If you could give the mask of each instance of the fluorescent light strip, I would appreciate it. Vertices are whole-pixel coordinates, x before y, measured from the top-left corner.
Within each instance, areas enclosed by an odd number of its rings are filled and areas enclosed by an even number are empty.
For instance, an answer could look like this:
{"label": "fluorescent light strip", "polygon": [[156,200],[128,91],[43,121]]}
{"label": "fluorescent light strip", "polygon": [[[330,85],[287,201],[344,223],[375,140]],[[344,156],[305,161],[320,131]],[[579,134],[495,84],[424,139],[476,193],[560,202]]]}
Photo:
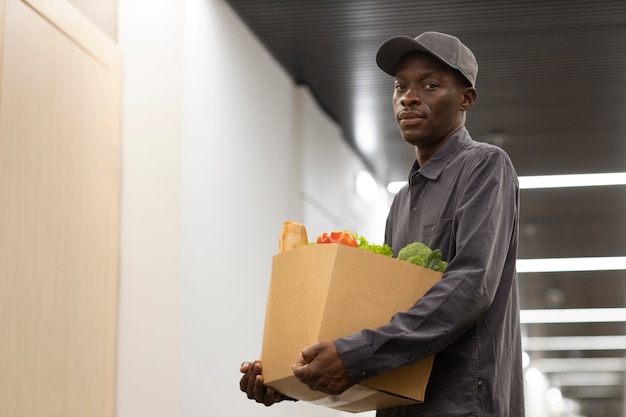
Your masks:
{"label": "fluorescent light strip", "polygon": [[618,185],[626,185],[626,172],[618,173],[603,173],[581,174],[559,175],[523,176],[519,177],[520,189],[558,188],[571,187],[603,186]]}
{"label": "fluorescent light strip", "polygon": [[574,396],[587,399],[602,400],[609,400],[613,401],[615,398],[615,391],[613,387],[601,386],[588,386],[590,385],[582,387],[568,387],[569,396]]}
{"label": "fluorescent light strip", "polygon": [[591,308],[587,309],[533,309],[520,311],[520,320],[522,324],[555,323],[579,323],[602,322],[626,322],[626,308]]}
{"label": "fluorescent light strip", "polygon": [[[579,174],[557,175],[523,176],[518,177],[520,189],[562,188],[571,187],[605,186],[626,185],[626,172],[620,172],[616,173],[601,173]],[[407,181],[396,181],[388,184],[387,189],[392,194],[396,194]]]}
{"label": "fluorescent light strip", "polygon": [[529,351],[560,351],[583,350],[626,350],[626,336],[564,336],[562,337],[528,337],[522,339],[523,349]]}
{"label": "fluorescent light strip", "polygon": [[622,378],[620,374],[615,372],[596,372],[594,373],[576,373],[560,374],[556,377],[552,378],[557,385],[562,387],[567,386],[571,387],[576,386],[617,386],[622,385]]}
{"label": "fluorescent light strip", "polygon": [[544,358],[531,361],[532,365],[544,373],[556,373],[579,372],[626,372],[626,359],[619,357],[608,357],[606,358]]}
{"label": "fluorescent light strip", "polygon": [[570,258],[556,258],[534,259],[517,259],[517,270],[519,273],[542,272],[559,272],[582,271],[619,270],[626,270],[626,256],[620,256],[616,257],[592,257]]}

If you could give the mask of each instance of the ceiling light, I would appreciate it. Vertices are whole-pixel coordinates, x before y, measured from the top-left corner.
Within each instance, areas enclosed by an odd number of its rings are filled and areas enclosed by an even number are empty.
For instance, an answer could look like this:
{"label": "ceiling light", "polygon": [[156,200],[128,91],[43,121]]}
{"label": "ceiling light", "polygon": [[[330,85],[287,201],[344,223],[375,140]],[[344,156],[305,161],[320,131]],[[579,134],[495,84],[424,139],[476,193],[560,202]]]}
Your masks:
{"label": "ceiling light", "polygon": [[404,181],[397,181],[393,182],[389,182],[387,186],[387,189],[391,194],[395,194],[408,182]]}
{"label": "ceiling light", "polygon": [[368,95],[358,97],[353,104],[357,110],[355,113],[355,118],[353,121],[353,126],[355,141],[358,149],[365,155],[373,155],[379,147],[379,141],[375,124],[376,116],[375,110],[373,110],[374,104],[373,98]]}
{"label": "ceiling light", "polygon": [[368,171],[362,170],[357,173],[356,182],[356,189],[358,194],[363,200],[367,202],[371,202],[375,200],[378,195],[378,185],[374,178]]}
{"label": "ceiling light", "polygon": [[523,176],[519,177],[520,189],[555,188],[572,187],[598,186],[621,185],[626,185],[626,172],[620,172],[618,173],[603,173],[581,174],[559,175]]}
{"label": "ceiling light", "polygon": [[618,357],[595,357],[593,358],[543,358],[532,361],[533,365],[545,373],[581,372],[596,372],[600,371],[617,372],[622,372],[626,371],[626,358]]}
{"label": "ceiling light", "polygon": [[561,351],[584,350],[622,350],[626,349],[626,336],[562,336],[557,337],[527,337],[522,339],[523,349],[531,351]]}
{"label": "ceiling light", "polygon": [[571,373],[561,374],[557,377],[553,378],[555,383],[562,387],[565,386],[580,386],[584,387],[589,386],[617,386],[622,385],[622,378],[620,374],[615,372],[595,372],[591,373]]}
{"label": "ceiling light", "polygon": [[561,390],[555,387],[552,387],[547,390],[546,394],[546,400],[550,403],[557,403],[563,400]]}
{"label": "ceiling light", "polygon": [[544,272],[559,272],[582,271],[620,270],[626,270],[626,256],[618,257],[592,257],[570,258],[556,258],[534,259],[517,259],[517,273]]}
{"label": "ceiling light", "polygon": [[[518,177],[520,189],[558,188],[573,187],[601,186],[622,185],[626,185],[626,172],[618,172],[616,173],[602,173],[580,174],[556,175],[524,176]],[[388,188],[389,192],[393,194],[397,193],[401,187],[406,181],[390,182]]]}
{"label": "ceiling light", "polygon": [[533,386],[536,385],[543,385],[546,383],[546,379],[543,373],[538,369],[534,367],[529,367],[525,372],[524,374],[526,378]]}
{"label": "ceiling light", "polygon": [[520,310],[520,321],[524,324],[551,323],[575,323],[598,322],[626,322],[626,308],[591,308],[587,309],[542,309]]}

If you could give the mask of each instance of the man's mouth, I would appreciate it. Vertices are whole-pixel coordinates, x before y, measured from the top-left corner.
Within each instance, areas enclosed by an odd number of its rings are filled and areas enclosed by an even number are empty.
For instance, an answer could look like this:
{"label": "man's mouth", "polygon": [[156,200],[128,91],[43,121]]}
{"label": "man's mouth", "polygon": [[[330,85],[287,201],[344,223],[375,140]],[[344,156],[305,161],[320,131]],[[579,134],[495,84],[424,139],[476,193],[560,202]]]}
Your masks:
{"label": "man's mouth", "polygon": [[422,113],[413,111],[403,111],[398,114],[398,119],[399,123],[403,126],[412,125],[419,123],[420,121],[426,117]]}

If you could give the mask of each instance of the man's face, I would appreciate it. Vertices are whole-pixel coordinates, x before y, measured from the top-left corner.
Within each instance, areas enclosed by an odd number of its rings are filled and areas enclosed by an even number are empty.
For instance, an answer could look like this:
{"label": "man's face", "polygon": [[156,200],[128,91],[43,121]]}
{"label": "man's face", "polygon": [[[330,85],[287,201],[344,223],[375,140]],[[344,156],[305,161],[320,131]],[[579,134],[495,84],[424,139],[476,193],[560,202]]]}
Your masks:
{"label": "man's face", "polygon": [[467,98],[465,93],[467,89],[474,90],[463,85],[459,75],[453,70],[426,53],[416,52],[405,55],[400,62],[396,71],[393,99],[393,105],[394,111],[401,135],[406,142],[421,149],[436,147],[453,132],[464,125],[465,118],[464,110],[467,110]]}

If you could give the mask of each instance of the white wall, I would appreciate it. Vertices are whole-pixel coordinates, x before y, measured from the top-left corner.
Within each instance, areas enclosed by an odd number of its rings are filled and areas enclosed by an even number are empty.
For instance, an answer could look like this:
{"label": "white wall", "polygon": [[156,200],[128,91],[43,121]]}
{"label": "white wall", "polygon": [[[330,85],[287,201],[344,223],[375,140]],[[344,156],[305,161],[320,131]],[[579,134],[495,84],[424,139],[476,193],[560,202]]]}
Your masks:
{"label": "white wall", "polygon": [[386,197],[381,190],[380,202],[369,205],[355,197],[354,176],[363,166],[341,139],[341,131],[318,107],[306,88],[294,86],[290,78],[222,0],[119,0],[119,43],[124,57],[123,176],[118,388],[118,417],[203,416],[334,416],[346,414],[304,403],[278,405],[267,408],[246,399],[238,388],[240,362],[258,357],[261,344],[264,310],[272,257],[277,251],[277,239],[283,220],[295,220],[307,225],[310,241],[321,231],[346,227],[378,242],[382,241]]}
{"label": "white wall", "polygon": [[122,173],[121,247],[119,297],[117,396],[119,417],[168,417],[180,416],[180,350],[181,313],[180,308],[181,260],[181,132],[183,108],[182,4],[176,1],[120,0],[119,5],[119,41],[123,56]]}
{"label": "white wall", "polygon": [[366,168],[362,161],[357,157],[342,138],[342,133],[339,127],[321,111],[305,89],[300,89],[299,94],[299,108],[302,116],[300,126],[302,181],[302,191],[303,215],[311,240],[324,231],[348,229],[364,236],[372,242],[382,243],[384,238],[384,225],[388,209],[386,191],[380,187],[378,200],[368,204],[356,194],[355,180],[357,173]]}

